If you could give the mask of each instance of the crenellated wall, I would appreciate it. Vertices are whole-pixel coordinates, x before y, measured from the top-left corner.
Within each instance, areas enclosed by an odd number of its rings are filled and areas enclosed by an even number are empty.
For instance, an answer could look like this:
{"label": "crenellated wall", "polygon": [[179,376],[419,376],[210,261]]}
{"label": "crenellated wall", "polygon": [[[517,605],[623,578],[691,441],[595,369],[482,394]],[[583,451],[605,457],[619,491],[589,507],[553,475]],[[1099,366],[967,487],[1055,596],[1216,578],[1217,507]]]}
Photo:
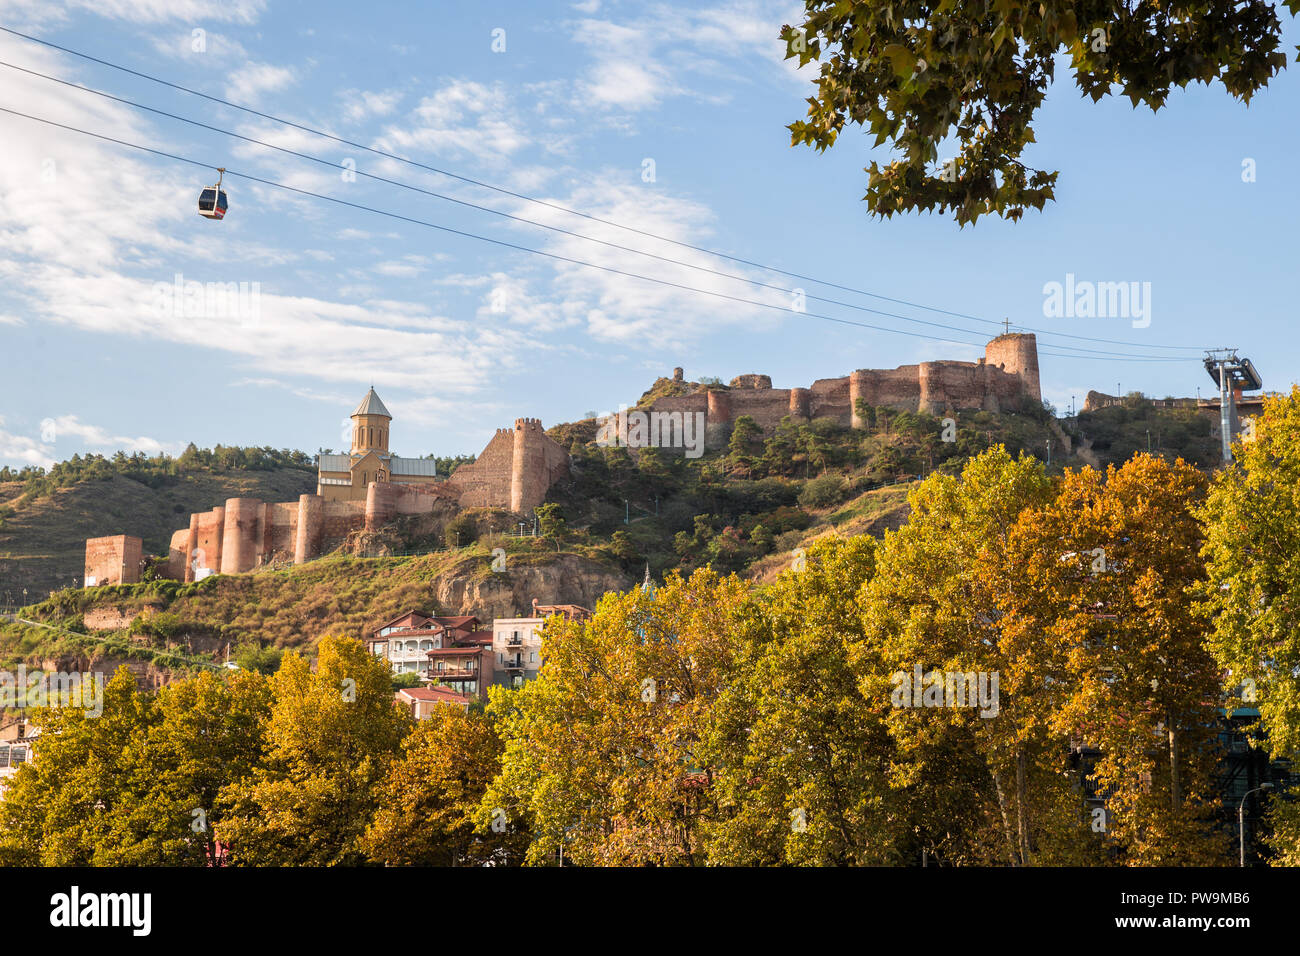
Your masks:
{"label": "crenellated wall", "polygon": [[461,508],[488,507],[507,507],[512,511],[527,513],[544,501],[547,489],[569,474],[569,454],[565,448],[546,435],[539,419],[519,418],[511,429],[498,429],[493,438],[474,462],[459,466],[443,486],[456,497]]}
{"label": "crenellated wall", "polygon": [[843,377],[817,380],[808,388],[772,389],[770,377],[754,374],[737,376],[726,389],[710,387],[686,395],[666,397],[653,402],[652,410],[662,412],[704,412],[706,416],[706,447],[714,449],[725,446],[733,422],[742,415],[751,417],[764,431],[772,431],[786,415],[798,420],[828,418],[857,429],[865,426],[857,411],[857,403],[940,414],[947,410],[980,409],[997,412],[1015,408],[1024,401],[1041,402],[1041,396],[1035,335],[1014,333],[996,337],[986,345],[985,357],[978,362],[932,361],[885,370],[858,369]]}

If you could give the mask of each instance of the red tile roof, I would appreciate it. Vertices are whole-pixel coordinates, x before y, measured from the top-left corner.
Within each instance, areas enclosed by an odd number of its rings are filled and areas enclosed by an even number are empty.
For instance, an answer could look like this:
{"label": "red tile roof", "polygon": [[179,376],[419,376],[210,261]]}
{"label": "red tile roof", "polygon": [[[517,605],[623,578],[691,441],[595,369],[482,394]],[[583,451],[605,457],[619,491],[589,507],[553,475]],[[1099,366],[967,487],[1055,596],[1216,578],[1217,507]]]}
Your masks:
{"label": "red tile roof", "polygon": [[430,686],[432,687],[412,688],[401,689],[397,692],[397,696],[404,696],[411,700],[431,702],[446,702],[469,703],[470,697],[443,686]]}

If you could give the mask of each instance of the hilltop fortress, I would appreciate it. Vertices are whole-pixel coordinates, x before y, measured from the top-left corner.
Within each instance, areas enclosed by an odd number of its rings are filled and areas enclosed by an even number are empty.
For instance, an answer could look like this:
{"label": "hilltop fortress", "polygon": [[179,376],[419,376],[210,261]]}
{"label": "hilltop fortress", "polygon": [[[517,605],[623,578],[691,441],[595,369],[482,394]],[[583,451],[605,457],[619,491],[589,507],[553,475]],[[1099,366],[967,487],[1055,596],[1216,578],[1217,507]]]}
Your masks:
{"label": "hilltop fortress", "polygon": [[[449,478],[438,476],[433,459],[404,458],[389,452],[390,414],[372,387],[352,414],[351,452],[319,456],[317,493],[301,495],[298,501],[272,503],[237,497],[206,512],[191,514],[188,526],[173,533],[168,554],[168,575],[189,582],[216,573],[243,573],[272,562],[304,563],[336,549],[352,531],[376,531],[397,517],[488,506],[525,514],[543,502],[550,488],[571,473],[568,450],[545,434],[539,419],[519,418],[512,428],[499,429],[474,462],[460,465]],[[767,433],[788,416],[796,421],[829,418],[852,428],[864,427],[857,403],[938,414],[963,409],[1006,411],[1042,402],[1035,335],[1014,333],[998,336],[986,345],[985,356],[977,362],[932,361],[885,370],[857,370],[844,377],[817,380],[809,387],[773,389],[769,375],[740,375],[727,387],[698,385],[689,393],[680,368],[675,371],[668,394],[641,407],[675,416],[693,415],[705,425],[705,448],[724,448],[736,418],[749,415]],[[85,562],[85,586],[139,582],[143,563],[141,539],[126,534],[87,540]]]}
{"label": "hilltop fortress", "polygon": [[[857,370],[844,377],[815,380],[810,387],[774,389],[768,375],[748,374],[733,379],[727,388],[700,386],[693,392],[656,399],[642,408],[660,413],[704,414],[706,449],[724,448],[736,418],[749,415],[765,432],[769,432],[787,416],[799,422],[828,417],[847,427],[862,428],[864,423],[858,413],[858,403],[940,415],[949,410],[981,409],[993,412],[1016,410],[1025,402],[1042,403],[1035,335],[1010,332],[987,342],[985,356],[976,362],[930,361],[888,370]],[[685,385],[681,368],[674,370],[673,384]]]}
{"label": "hilltop fortress", "polygon": [[[173,533],[169,547],[168,576],[187,582],[218,574],[243,573],[272,562],[304,563],[336,549],[353,531],[376,531],[399,516],[430,514],[439,508],[497,507],[525,513],[542,503],[549,488],[569,473],[569,452],[545,434],[539,419],[519,418],[511,429],[499,429],[475,461],[459,466],[451,478],[438,477],[433,459],[406,459],[388,452],[391,416],[372,387],[354,412],[350,454],[319,456],[317,493],[301,495],[298,501],[272,503],[250,498],[233,498],[207,512],[191,514],[188,526]],[[126,534],[86,541],[85,586],[139,582],[141,569],[141,539]]]}

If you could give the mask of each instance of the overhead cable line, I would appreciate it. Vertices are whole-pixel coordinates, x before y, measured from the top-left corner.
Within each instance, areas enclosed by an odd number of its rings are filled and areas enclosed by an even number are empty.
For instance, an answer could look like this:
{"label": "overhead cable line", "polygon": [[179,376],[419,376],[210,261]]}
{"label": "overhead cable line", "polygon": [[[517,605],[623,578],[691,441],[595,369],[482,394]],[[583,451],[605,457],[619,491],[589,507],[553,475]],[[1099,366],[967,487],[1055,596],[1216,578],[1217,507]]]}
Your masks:
{"label": "overhead cable line", "polygon": [[[698,288],[656,277],[643,275],[470,232],[323,194],[245,173],[224,168],[224,175],[248,181],[437,230],[442,232],[605,272],[698,294],[707,295],[742,304],[878,331],[966,346],[981,344],[860,322],[839,317],[793,309],[712,290]],[[208,163],[0,106],[1,112],[180,162],[207,169],[214,168]],[[1116,361],[1179,362],[1192,359],[1135,357],[1106,359]],[[886,317],[900,319],[905,317],[878,310],[868,310]],[[1091,356],[1064,355],[1061,357],[1086,358]]]}
{"label": "overhead cable line", "polygon": [[[323,158],[271,143],[139,103],[102,91],[0,60],[0,65],[138,109],[310,161],[333,169],[352,173],[377,181],[509,219],[623,251],[690,268],[720,277],[751,284],[792,296],[797,295],[800,291],[646,252],[513,215],[407,183],[347,167]],[[858,304],[804,293],[805,299],[876,314],[885,314]],[[974,334],[975,330],[904,316],[896,316],[905,321],[964,334]],[[1051,343],[1043,343],[1050,347],[1067,348],[1079,352],[1110,356],[1135,355],[1066,345],[1055,346]]]}
{"label": "overhead cable line", "polygon": [[[140,78],[342,144],[528,202],[678,246],[789,277],[927,311],[991,325],[1000,323],[980,317],[895,298],[789,271],[635,228],[423,163],[245,106],[18,31],[0,25],[1,31]],[[615,248],[719,276],[793,294],[793,290],[587,236],[389,179],[354,170],[363,176],[524,223]],[[4,65],[165,116],[338,168],[338,164],[261,141],[116,97],[87,87],[10,64]],[[1049,336],[1148,349],[1203,351],[1197,347],[1129,342],[1026,327],[1027,331]],[[892,315],[853,304],[804,293],[805,298],[877,314]],[[977,331],[903,316],[894,316],[905,321],[971,334]],[[1061,344],[1059,348],[1077,348]]]}

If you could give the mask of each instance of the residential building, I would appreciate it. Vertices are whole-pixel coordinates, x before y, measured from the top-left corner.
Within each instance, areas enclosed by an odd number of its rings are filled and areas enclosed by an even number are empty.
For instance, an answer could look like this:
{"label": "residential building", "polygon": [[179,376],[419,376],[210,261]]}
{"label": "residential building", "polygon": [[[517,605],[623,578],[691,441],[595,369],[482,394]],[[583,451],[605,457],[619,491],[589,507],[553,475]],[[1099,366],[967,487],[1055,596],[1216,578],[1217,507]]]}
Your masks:
{"label": "residential building", "polygon": [[33,746],[40,731],[21,717],[16,721],[0,726],[0,795],[10,779],[24,763],[30,762],[34,759]]}
{"label": "residential building", "polygon": [[540,605],[534,600],[532,617],[500,618],[494,620],[491,635],[497,683],[514,688],[522,686],[524,682],[535,679],[541,666],[541,631],[548,618],[558,615],[570,620],[584,621],[591,617],[591,611],[576,605]]}
{"label": "residential building", "polygon": [[395,702],[408,710],[416,720],[426,719],[432,715],[434,708],[440,705],[451,705],[467,711],[471,698],[446,686],[432,686],[428,687],[402,689],[395,693]]}
{"label": "residential building", "polygon": [[444,685],[461,694],[486,699],[486,689],[493,681],[492,635],[490,631],[480,630],[480,621],[472,616],[433,616],[410,610],[375,630],[368,643],[373,654],[389,661],[393,673],[416,673],[424,680]]}
{"label": "residential building", "polygon": [[470,616],[453,616],[443,617],[427,615],[411,610],[384,624],[374,632],[368,643],[372,653],[389,661],[394,673],[416,672],[423,678],[428,678],[430,665],[429,652],[449,647],[463,646],[481,626],[477,618]]}

